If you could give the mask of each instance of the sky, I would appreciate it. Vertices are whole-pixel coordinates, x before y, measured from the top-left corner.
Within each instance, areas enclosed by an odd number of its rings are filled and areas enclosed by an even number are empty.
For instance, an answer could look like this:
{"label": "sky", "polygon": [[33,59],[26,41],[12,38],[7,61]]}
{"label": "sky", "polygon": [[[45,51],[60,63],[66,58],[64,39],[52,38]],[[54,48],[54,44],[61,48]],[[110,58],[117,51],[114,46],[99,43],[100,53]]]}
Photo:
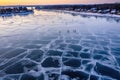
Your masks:
{"label": "sky", "polygon": [[0,0],[0,5],[34,5],[37,4],[35,5],[43,4],[41,5],[46,4],[92,4],[105,3],[113,3],[120,2],[120,0]]}

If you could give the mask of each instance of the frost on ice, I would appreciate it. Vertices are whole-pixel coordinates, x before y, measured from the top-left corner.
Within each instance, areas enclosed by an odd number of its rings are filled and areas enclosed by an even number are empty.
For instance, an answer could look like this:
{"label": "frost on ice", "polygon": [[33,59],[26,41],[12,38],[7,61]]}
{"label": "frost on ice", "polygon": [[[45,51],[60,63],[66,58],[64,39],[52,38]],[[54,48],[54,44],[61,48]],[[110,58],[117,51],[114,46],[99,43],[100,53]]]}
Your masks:
{"label": "frost on ice", "polygon": [[103,17],[98,16],[98,17],[93,15],[91,16],[86,14],[82,15],[78,15],[77,13],[72,13],[60,12],[40,11],[36,11],[35,13],[30,15],[24,16],[17,16],[9,17],[3,18],[5,19],[0,18],[0,30],[1,28],[0,35],[0,76],[1,80],[120,80],[120,25],[120,18]]}

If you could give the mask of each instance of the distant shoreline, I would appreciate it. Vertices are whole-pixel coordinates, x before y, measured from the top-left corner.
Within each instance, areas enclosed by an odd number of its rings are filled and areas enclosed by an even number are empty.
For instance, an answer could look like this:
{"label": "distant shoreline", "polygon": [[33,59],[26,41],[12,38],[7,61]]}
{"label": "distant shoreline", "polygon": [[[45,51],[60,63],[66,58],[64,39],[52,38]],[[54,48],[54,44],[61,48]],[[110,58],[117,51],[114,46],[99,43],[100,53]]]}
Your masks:
{"label": "distant shoreline", "polygon": [[50,9],[61,10],[72,11],[79,12],[94,13],[109,14],[111,14],[120,15],[120,3],[116,3],[112,4],[100,4],[86,5],[54,5],[42,6],[38,6],[35,8],[39,10],[42,9]]}
{"label": "distant shoreline", "polygon": [[35,11],[28,9],[26,8],[28,7],[24,7],[20,6],[22,7],[12,7],[0,8],[0,16],[12,16],[13,14],[17,15],[15,14],[21,14],[19,13],[26,14],[33,13]]}
{"label": "distant shoreline", "polygon": [[86,16],[84,15],[90,16],[103,17],[107,17],[116,18],[120,18],[120,15],[112,14],[104,14],[96,13],[86,12],[88,13],[84,12],[78,12],[72,11],[60,10],[56,10],[54,11],[60,12],[69,13],[75,15],[81,15]]}
{"label": "distant shoreline", "polygon": [[[57,10],[73,12],[77,12],[77,14],[85,13],[88,14],[95,13],[95,15],[101,14],[102,15],[107,15],[114,16],[112,15],[120,16],[120,3],[110,3],[108,4],[92,4],[78,5],[80,4],[72,5],[63,5],[65,4],[61,5],[32,5],[26,6],[28,5],[20,6],[5,6],[0,8],[0,15],[3,14],[19,13],[34,12],[34,9],[39,10],[47,9],[52,10]],[[28,8],[28,7],[32,9],[30,11]]]}

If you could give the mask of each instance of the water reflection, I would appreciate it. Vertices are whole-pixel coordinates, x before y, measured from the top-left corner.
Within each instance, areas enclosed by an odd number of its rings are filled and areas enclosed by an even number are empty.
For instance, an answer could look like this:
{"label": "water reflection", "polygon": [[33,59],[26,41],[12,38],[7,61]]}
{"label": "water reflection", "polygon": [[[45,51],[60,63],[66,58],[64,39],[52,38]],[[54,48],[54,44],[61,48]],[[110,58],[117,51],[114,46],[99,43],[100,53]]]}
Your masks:
{"label": "water reflection", "polygon": [[32,14],[34,14],[34,12],[22,12],[24,13],[20,13],[10,14],[4,14],[0,15],[0,18],[4,19],[2,20],[9,18],[11,18],[15,16],[28,16]]}

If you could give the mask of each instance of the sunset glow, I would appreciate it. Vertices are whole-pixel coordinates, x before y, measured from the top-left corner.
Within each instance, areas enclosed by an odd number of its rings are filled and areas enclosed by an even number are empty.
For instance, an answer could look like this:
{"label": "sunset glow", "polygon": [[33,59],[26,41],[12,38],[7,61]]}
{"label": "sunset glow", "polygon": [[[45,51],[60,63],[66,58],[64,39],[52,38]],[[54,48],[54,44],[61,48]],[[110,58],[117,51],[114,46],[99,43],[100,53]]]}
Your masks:
{"label": "sunset glow", "polygon": [[120,2],[120,0],[0,0],[0,5],[33,5],[37,4],[35,5],[44,4],[90,4],[93,3],[91,4],[100,3],[113,3]]}

